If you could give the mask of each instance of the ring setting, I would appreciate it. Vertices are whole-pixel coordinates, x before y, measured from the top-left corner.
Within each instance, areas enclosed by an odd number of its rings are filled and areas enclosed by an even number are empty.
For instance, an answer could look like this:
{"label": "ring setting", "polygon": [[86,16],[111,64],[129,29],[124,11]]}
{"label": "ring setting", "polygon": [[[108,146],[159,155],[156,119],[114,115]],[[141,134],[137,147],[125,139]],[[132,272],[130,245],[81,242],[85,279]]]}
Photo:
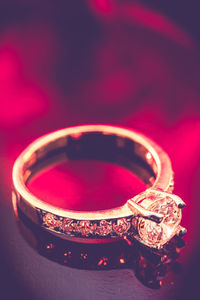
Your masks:
{"label": "ring setting", "polygon": [[[138,199],[129,200],[129,205],[133,211],[137,212],[139,217],[137,224],[137,230],[138,234],[136,238],[145,245],[159,249],[165,244],[172,239],[175,235],[182,236],[186,233],[186,229],[181,226],[180,225],[182,214],[181,209],[185,208],[185,204],[181,198],[174,194],[169,193],[150,189],[135,197]],[[139,216],[140,215],[139,211],[135,207],[135,203],[140,203],[139,205],[143,208],[149,212],[149,216],[145,211],[144,215]]]}
{"label": "ring setting", "polygon": [[88,237],[93,238],[110,238],[126,236],[133,236],[143,244],[149,247],[160,249],[176,235],[178,236],[182,236],[186,234],[186,229],[180,225],[182,215],[181,210],[184,208],[185,204],[179,196],[169,193],[150,189],[133,198],[133,199],[128,200],[128,204],[133,214],[128,218],[120,218],[116,220],[85,221],[59,217],[47,212],[41,211],[41,222],[44,227],[55,232],[70,236],[86,238]]}
{"label": "ring setting", "polygon": [[[175,236],[184,236],[187,230],[180,225],[182,214],[181,210],[186,206],[180,197],[172,193],[174,186],[173,173],[170,160],[167,154],[153,141],[142,134],[128,129],[107,125],[98,124],[96,125],[84,125],[67,128],[50,133],[38,139],[25,149],[15,162],[13,169],[13,204],[21,209],[25,214],[32,221],[62,238],[87,243],[109,242],[124,238],[134,238],[144,245],[151,248],[160,250]],[[110,209],[90,212],[62,209],[44,202],[32,194],[27,187],[27,183],[31,178],[32,175],[38,172],[40,164],[44,166],[44,161],[48,165],[55,161],[55,157],[59,160],[93,159],[107,161],[120,164],[128,168],[141,178],[147,186],[147,190],[129,199],[123,206]]]}

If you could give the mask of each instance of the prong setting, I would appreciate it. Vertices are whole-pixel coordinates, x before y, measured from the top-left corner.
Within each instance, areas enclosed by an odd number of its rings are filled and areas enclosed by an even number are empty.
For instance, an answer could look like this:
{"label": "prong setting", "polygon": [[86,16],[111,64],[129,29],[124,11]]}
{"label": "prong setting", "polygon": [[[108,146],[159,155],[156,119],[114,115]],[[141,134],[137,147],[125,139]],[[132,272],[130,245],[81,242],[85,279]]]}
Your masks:
{"label": "prong setting", "polygon": [[161,214],[148,210],[144,208],[140,205],[135,202],[131,199],[127,201],[129,202],[128,203],[129,207],[136,215],[152,221],[158,223],[160,223],[163,219],[164,216]]}
{"label": "prong setting", "polygon": [[178,207],[181,209],[185,208],[186,204],[183,202],[184,203],[180,203],[179,202]]}
{"label": "prong setting", "polygon": [[174,200],[178,207],[178,208],[182,209],[185,208],[186,204],[178,195],[162,191],[158,191],[156,189],[155,192],[160,193],[162,193],[163,197],[165,194],[165,196],[169,196]]}
{"label": "prong setting", "polygon": [[186,205],[186,203],[178,196],[174,194],[171,194],[171,196],[175,202],[177,204],[178,208],[183,209]]}
{"label": "prong setting", "polygon": [[134,214],[135,213],[138,218],[138,237],[136,237],[140,242],[147,246],[157,249],[162,249],[167,242],[175,235],[183,237],[186,233],[186,229],[179,225],[181,220],[181,210],[185,205],[181,198],[175,195],[170,193],[152,189],[151,188],[146,191],[128,201],[128,205]]}
{"label": "prong setting", "polygon": [[186,235],[187,231],[187,229],[185,227],[179,226],[179,228],[176,235],[180,237],[182,237]]}

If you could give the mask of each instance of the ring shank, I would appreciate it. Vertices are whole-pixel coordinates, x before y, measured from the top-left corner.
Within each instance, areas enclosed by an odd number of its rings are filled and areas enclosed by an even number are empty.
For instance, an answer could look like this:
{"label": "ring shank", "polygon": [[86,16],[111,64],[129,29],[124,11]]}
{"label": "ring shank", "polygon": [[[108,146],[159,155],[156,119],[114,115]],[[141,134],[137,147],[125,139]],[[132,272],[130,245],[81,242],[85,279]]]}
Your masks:
{"label": "ring shank", "polygon": [[155,189],[159,189],[167,191],[171,188],[172,184],[173,173],[170,160],[168,156],[155,142],[141,134],[134,131],[113,126],[103,125],[85,125],[62,129],[46,135],[38,139],[26,148],[16,161],[13,168],[13,181],[17,204],[24,213],[34,222],[41,224],[41,220],[38,214],[38,210],[43,210],[54,214],[58,216],[81,220],[102,220],[123,218],[131,215],[131,212],[127,204],[113,209],[91,212],[72,211],[60,208],[50,205],[31,194],[27,186],[28,181],[45,165],[51,164],[60,160],[85,160],[89,159],[106,161],[119,164],[128,168],[142,178],[148,187],[151,186]]}

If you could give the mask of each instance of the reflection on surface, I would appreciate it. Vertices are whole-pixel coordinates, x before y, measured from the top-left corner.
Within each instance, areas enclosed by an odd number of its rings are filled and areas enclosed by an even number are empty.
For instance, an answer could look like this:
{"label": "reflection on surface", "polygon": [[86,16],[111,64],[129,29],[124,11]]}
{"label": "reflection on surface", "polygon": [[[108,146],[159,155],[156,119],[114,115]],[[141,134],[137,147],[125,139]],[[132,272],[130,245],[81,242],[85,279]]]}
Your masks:
{"label": "reflection on surface", "polygon": [[153,289],[159,289],[165,276],[171,271],[176,273],[180,271],[180,265],[177,259],[179,256],[180,250],[184,245],[184,241],[180,238],[174,238],[166,246],[163,253],[155,253],[141,245],[136,241],[123,240],[111,243],[103,244],[85,244],[67,241],[55,236],[36,225],[25,216],[19,208],[15,212],[20,231],[25,239],[29,244],[33,248],[41,255],[60,264],[79,269],[92,270],[130,269],[133,271],[138,280],[146,286]]}

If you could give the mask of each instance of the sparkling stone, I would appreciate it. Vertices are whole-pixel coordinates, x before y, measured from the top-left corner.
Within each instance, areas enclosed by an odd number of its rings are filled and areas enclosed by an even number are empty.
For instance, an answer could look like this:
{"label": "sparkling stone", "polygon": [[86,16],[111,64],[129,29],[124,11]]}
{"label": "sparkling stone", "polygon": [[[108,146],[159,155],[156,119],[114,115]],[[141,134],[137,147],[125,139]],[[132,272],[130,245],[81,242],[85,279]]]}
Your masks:
{"label": "sparkling stone", "polygon": [[97,229],[98,227],[96,223],[90,223],[90,233],[92,234],[96,234]]}
{"label": "sparkling stone", "polygon": [[55,228],[60,226],[61,222],[61,221],[56,219],[54,215],[50,213],[46,213],[43,217],[43,221],[44,225],[52,229],[56,229]]}
{"label": "sparkling stone", "polygon": [[156,245],[156,246],[165,244],[168,241],[176,234],[176,230],[181,220],[181,211],[173,199],[167,196],[167,197],[161,199],[155,200],[155,202],[151,204],[148,208],[150,210],[164,215],[163,221],[159,224],[154,222],[143,218],[139,218],[139,229],[138,227],[139,234],[142,240],[149,246]]}
{"label": "sparkling stone", "polygon": [[97,229],[97,233],[100,235],[105,236],[111,233],[112,231],[112,226],[111,222],[110,222],[106,220],[101,220],[99,225]]}
{"label": "sparkling stone", "polygon": [[74,225],[72,220],[67,218],[65,218],[62,223],[61,228],[62,229],[64,233],[69,233],[73,231],[74,229]]}
{"label": "sparkling stone", "polygon": [[130,222],[129,222],[124,218],[119,219],[117,220],[117,224],[113,224],[113,229],[118,235],[122,235],[126,233],[129,230],[130,226]]}
{"label": "sparkling stone", "polygon": [[81,233],[81,234],[86,236],[90,233],[91,233],[90,221],[86,220],[82,220],[84,221],[80,221],[78,228],[77,226],[77,231]]}

